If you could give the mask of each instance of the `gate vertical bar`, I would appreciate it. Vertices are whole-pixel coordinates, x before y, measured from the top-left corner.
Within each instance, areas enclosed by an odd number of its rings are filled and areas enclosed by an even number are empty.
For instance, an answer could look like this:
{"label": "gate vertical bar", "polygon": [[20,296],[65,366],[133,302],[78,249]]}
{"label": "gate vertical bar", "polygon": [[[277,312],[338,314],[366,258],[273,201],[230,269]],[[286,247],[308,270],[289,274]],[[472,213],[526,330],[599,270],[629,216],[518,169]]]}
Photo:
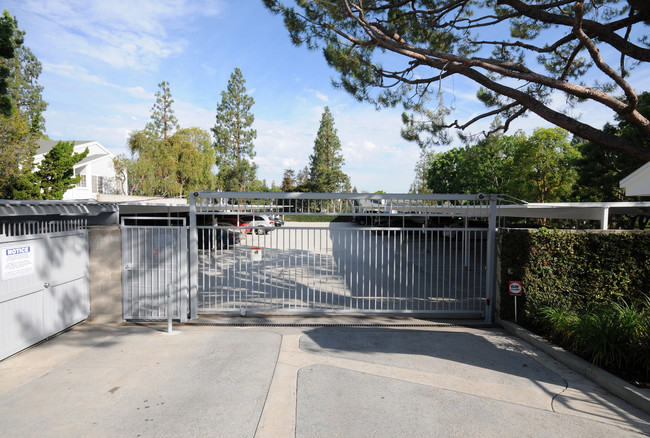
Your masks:
{"label": "gate vertical bar", "polygon": [[[497,205],[498,195],[489,195],[489,217],[488,228],[487,251],[486,295],[486,310],[485,321],[490,325],[493,321],[493,313],[496,282],[496,239],[497,217]],[[481,194],[478,198],[481,199]]]}
{"label": "gate vertical bar", "polygon": [[190,312],[190,319],[198,319],[198,236],[197,229],[196,206],[196,199],[199,193],[195,192],[189,196],[190,207],[189,216],[190,221],[189,228],[189,290]]}

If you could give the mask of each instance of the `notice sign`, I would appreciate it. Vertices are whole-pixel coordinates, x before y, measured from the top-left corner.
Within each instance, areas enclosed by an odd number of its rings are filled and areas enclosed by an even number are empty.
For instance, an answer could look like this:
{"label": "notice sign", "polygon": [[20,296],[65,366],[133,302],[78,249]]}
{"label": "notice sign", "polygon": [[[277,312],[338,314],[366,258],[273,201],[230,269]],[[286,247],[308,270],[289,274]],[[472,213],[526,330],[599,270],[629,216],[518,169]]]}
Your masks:
{"label": "notice sign", "polygon": [[522,295],[523,291],[523,285],[521,281],[509,281],[509,294],[512,295]]}
{"label": "notice sign", "polygon": [[251,249],[251,254],[250,252],[251,257],[251,261],[261,261],[262,259],[262,248],[256,247],[252,248]]}
{"label": "notice sign", "polygon": [[8,248],[6,247],[1,249],[0,259],[1,265],[2,277],[2,281],[30,275],[34,273],[34,248],[30,245],[15,247]]}

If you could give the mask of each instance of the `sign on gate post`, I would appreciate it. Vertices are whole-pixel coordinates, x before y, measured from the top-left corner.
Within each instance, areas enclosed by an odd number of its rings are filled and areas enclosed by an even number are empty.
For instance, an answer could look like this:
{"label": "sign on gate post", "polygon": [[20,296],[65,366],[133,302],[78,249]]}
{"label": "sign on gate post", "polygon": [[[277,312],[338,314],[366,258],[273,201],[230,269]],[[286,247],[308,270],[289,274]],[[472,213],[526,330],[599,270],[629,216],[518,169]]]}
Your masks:
{"label": "sign on gate post", "polygon": [[252,249],[251,247],[251,251],[250,255],[251,261],[261,261],[262,259],[262,248],[257,247],[253,247]]}
{"label": "sign on gate post", "polygon": [[523,293],[523,285],[521,281],[509,281],[509,294],[513,296],[514,296],[515,314],[515,324],[517,321],[517,296],[521,296]]}

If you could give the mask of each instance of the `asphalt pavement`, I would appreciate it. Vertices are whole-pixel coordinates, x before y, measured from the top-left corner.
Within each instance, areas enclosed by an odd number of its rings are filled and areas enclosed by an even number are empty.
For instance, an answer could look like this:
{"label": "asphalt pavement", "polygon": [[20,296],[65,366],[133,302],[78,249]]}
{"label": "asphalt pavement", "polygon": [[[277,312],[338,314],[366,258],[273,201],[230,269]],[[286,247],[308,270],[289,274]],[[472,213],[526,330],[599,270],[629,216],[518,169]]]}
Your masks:
{"label": "asphalt pavement", "polygon": [[498,328],[484,328],[404,318],[361,319],[336,317],[321,319],[202,318],[198,324],[176,325],[169,335],[165,326],[81,324],[58,336],[0,362],[0,436],[5,437],[189,437],[550,437],[554,436],[629,437],[650,435],[650,417],[528,344]]}

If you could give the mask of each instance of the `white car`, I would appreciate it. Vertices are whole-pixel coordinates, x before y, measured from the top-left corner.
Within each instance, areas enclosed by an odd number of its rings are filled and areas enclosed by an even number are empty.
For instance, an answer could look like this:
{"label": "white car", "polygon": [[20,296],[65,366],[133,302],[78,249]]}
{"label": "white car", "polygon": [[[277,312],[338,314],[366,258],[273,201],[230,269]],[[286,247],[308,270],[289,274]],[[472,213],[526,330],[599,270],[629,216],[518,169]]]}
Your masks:
{"label": "white car", "polygon": [[249,218],[251,219],[248,223],[250,228],[250,232],[254,232],[257,234],[266,234],[270,232],[270,231],[274,229],[274,221],[267,216],[263,215],[256,215]]}

